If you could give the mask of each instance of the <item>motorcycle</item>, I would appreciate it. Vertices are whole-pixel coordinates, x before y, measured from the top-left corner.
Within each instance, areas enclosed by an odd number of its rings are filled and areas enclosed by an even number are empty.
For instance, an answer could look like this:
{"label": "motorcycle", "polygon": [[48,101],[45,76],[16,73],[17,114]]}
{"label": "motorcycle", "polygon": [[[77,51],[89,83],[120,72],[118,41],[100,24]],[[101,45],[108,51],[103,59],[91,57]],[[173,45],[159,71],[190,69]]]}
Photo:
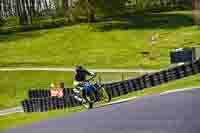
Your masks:
{"label": "motorcycle", "polygon": [[[97,82],[93,84],[92,81],[96,76],[96,75],[91,78],[81,83],[81,85],[76,87],[75,90],[78,90],[80,91],[74,95],[75,99],[77,99],[79,102],[80,100],[83,107],[88,109],[92,109],[95,102],[100,101],[110,102],[111,100],[111,95],[109,91],[107,91],[105,87],[101,84]],[[78,91],[74,91],[76,92]]]}

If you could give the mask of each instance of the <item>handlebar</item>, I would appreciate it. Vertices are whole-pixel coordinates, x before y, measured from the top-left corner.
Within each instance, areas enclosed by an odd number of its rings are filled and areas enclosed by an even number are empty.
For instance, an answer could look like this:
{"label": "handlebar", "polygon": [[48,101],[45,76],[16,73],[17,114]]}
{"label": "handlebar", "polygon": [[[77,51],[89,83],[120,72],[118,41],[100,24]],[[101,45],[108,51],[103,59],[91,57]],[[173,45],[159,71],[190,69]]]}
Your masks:
{"label": "handlebar", "polygon": [[90,78],[84,81],[89,81],[95,78],[97,74],[95,72],[94,75]]}

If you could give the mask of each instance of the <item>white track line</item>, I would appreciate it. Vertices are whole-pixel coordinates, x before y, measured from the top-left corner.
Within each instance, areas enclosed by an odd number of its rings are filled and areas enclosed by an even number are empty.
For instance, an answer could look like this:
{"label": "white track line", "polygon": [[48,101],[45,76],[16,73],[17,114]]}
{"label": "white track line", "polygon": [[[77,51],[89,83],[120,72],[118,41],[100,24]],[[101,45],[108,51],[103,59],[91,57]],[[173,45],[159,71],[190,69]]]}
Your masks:
{"label": "white track line", "polygon": [[[58,71],[73,72],[74,70],[74,68],[0,68],[0,71]],[[88,69],[89,71],[98,72],[114,72],[112,73],[117,72],[135,72],[146,73],[150,73],[159,71],[160,70],[142,69]]]}
{"label": "white track line", "polygon": [[12,108],[3,110],[0,110],[0,116],[11,114],[20,112],[24,112],[23,111],[22,107],[19,106],[19,107]]}
{"label": "white track line", "polygon": [[164,95],[178,92],[187,91],[194,89],[199,89],[200,87],[200,86],[196,86],[198,87],[186,88],[179,89],[171,90],[160,93],[160,95]]}
{"label": "white track line", "polygon": [[128,99],[123,99],[111,102],[100,105],[94,108],[98,108],[110,105],[118,104],[126,102],[131,101],[137,98],[138,97],[133,96],[135,97],[126,98]]}

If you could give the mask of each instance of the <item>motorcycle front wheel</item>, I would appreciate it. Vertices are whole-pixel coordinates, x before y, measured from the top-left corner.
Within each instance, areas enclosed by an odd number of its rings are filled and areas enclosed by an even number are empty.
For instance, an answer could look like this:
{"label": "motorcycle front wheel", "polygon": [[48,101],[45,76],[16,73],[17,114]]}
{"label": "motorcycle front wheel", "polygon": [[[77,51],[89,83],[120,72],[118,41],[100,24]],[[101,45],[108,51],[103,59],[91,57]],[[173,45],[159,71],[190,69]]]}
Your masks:
{"label": "motorcycle front wheel", "polygon": [[96,100],[94,92],[93,92],[89,94],[83,94],[83,97],[85,100],[84,104],[83,102],[82,104],[85,108],[90,109],[94,108],[93,107],[93,103],[94,104]]}
{"label": "motorcycle front wheel", "polygon": [[106,102],[110,102],[111,100],[111,95],[108,91],[107,93],[106,89],[103,87],[99,90],[100,98]]}

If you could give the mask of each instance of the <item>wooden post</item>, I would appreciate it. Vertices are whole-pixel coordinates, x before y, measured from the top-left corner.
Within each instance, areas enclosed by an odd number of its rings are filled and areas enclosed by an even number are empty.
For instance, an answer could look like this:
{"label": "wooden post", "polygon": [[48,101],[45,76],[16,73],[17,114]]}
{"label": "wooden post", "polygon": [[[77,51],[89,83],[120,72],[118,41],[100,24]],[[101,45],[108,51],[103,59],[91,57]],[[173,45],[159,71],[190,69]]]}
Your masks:
{"label": "wooden post", "polygon": [[99,72],[98,79],[98,81],[101,85],[102,81],[101,74]]}
{"label": "wooden post", "polygon": [[121,78],[122,81],[125,80],[124,75],[124,73],[122,71]]}

